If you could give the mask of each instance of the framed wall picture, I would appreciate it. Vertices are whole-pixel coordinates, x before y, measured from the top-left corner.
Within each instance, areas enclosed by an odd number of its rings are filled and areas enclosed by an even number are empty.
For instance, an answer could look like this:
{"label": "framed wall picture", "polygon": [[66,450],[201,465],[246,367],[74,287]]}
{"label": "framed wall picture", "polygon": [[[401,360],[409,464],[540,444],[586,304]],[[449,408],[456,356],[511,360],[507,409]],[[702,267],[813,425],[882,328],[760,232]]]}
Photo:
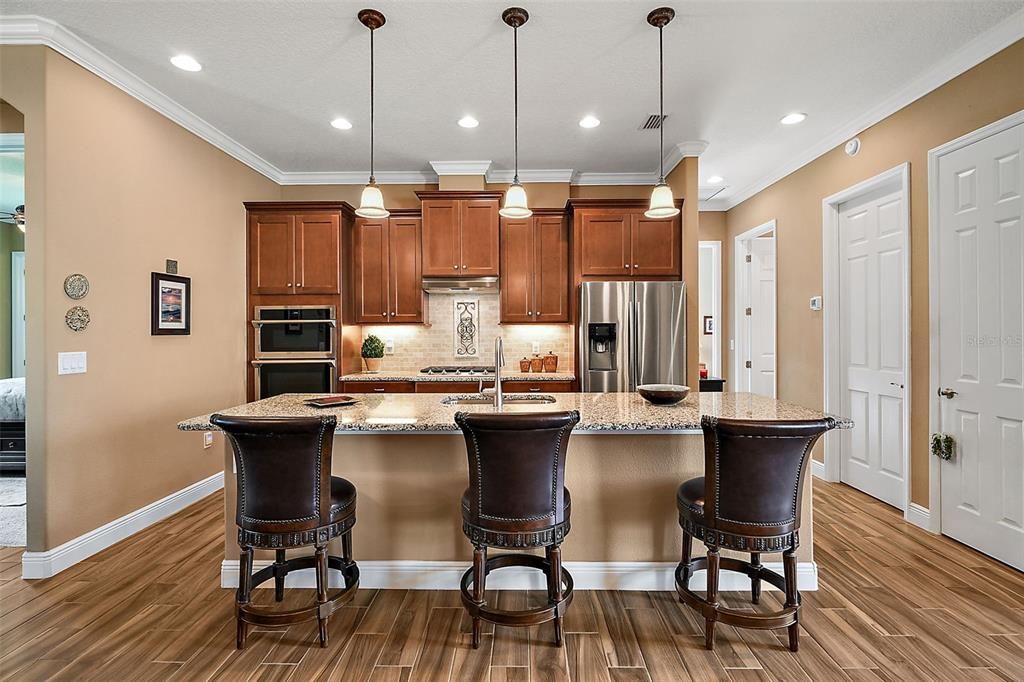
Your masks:
{"label": "framed wall picture", "polygon": [[703,335],[711,335],[714,333],[713,316],[703,316]]}
{"label": "framed wall picture", "polygon": [[151,276],[151,335],[190,335],[191,285],[190,278],[170,274],[153,272]]}

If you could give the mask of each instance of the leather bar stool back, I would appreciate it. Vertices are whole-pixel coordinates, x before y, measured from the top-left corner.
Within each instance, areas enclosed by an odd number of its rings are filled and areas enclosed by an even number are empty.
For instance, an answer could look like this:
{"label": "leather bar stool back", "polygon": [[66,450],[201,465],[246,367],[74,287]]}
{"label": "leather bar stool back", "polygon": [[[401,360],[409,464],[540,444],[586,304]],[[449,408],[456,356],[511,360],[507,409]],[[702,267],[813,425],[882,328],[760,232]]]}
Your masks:
{"label": "leather bar stool back", "polygon": [[[566,456],[570,433],[580,419],[577,411],[520,414],[458,413],[454,419],[464,433],[468,456],[470,484],[462,499],[463,531],[474,547],[474,564],[462,578],[462,602],[473,619],[473,645],[479,647],[482,620],[508,626],[530,626],[554,620],[556,645],[562,643],[561,619],[572,599],[572,577],[561,565],[560,545],[570,528],[570,495],[564,484]],[[548,579],[548,602],[544,606],[524,611],[504,611],[487,604],[485,597],[486,576],[491,570],[507,566],[526,566],[542,570]],[[545,548],[545,557],[522,553],[487,556],[488,547],[507,549]]]}
{"label": "leather bar stool back", "polygon": [[[351,530],[355,523],[356,489],[348,480],[331,476],[333,439],[336,420],[334,416],[291,418],[247,418],[213,415],[209,421],[224,431],[233,449],[237,483],[236,520],[240,550],[239,583],[236,602],[237,646],[244,649],[249,624],[264,626],[283,626],[315,618],[319,620],[320,644],[326,647],[328,617],[337,608],[353,598],[358,585],[359,570],[352,558]],[[272,577],[275,581],[275,599],[283,601],[285,578],[289,571],[314,567],[317,581],[317,603],[311,607],[289,611],[280,611],[252,605],[250,599],[251,589]],[[275,563],[253,574],[253,549],[274,549],[276,558]],[[328,568],[341,571],[346,588],[328,600]],[[328,541],[341,536],[343,556],[328,556]],[[314,555],[287,559],[286,550],[313,546]]]}
{"label": "leather bar stool back", "polygon": [[[812,448],[822,434],[835,427],[834,419],[794,421],[759,421],[718,419],[706,416],[702,418],[705,452],[705,476],[688,480],[678,488],[677,503],[683,534],[682,559],[676,573],[677,590],[682,600],[705,616],[707,649],[713,649],[715,623],[719,621],[734,626],[762,629],[788,628],[790,649],[798,650],[799,596],[796,579],[796,551],[799,545],[800,511],[807,464]],[[761,579],[786,592],[784,609],[771,615],[726,609],[718,604],[719,569],[743,572],[750,577],[752,603],[759,603]],[[783,552],[784,576],[761,566],[761,553]],[[706,599],[689,590],[688,582],[694,571],[707,569]],[[693,559],[691,555],[692,537],[705,542],[708,558]],[[750,562],[718,556],[721,548],[751,554]]]}

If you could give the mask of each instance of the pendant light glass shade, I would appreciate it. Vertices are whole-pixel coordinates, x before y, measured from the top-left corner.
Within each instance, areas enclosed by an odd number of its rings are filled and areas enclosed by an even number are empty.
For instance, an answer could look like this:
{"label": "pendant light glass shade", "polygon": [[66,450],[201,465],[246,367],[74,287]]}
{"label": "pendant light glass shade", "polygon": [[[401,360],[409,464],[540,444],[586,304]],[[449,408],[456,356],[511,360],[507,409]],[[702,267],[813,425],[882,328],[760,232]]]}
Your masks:
{"label": "pendant light glass shade", "polygon": [[528,208],[527,196],[524,188],[521,183],[516,182],[510,186],[506,192],[504,206],[499,210],[499,214],[504,217],[514,219],[524,219],[532,216],[532,210]]}
{"label": "pendant light glass shade", "polygon": [[382,192],[374,182],[365,186],[362,192],[359,206],[355,212],[357,216],[368,218],[385,218],[390,215],[389,211],[384,207],[384,202]]}
{"label": "pendant light glass shade", "polygon": [[664,183],[660,183],[653,188],[652,192],[649,207],[644,215],[649,218],[656,219],[673,217],[679,214],[680,210],[676,207],[672,190],[670,186]]}

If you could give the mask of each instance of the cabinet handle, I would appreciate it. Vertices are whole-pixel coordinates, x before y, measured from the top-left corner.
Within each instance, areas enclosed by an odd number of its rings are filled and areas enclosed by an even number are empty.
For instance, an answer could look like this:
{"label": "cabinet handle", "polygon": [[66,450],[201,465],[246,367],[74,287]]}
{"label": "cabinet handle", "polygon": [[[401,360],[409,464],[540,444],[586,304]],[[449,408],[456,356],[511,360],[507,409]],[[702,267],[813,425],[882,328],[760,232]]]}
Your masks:
{"label": "cabinet handle", "polygon": [[382,393],[386,390],[383,388],[373,388],[372,391],[375,392]]}
{"label": "cabinet handle", "polygon": [[540,388],[539,387],[535,387],[533,388],[529,388],[529,392],[540,392]]}

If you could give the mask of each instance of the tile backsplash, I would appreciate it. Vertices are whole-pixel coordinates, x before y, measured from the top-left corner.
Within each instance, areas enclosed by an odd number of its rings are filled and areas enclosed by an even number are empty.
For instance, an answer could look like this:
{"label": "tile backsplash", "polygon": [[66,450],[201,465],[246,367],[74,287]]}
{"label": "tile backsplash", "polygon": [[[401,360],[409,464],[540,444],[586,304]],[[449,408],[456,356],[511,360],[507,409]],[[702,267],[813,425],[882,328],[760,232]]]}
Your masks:
{"label": "tile backsplash", "polygon": [[430,325],[414,325],[362,326],[363,336],[374,333],[387,343],[390,339],[394,344],[394,354],[384,356],[384,368],[394,371],[415,371],[430,365],[490,365],[493,361],[493,339],[500,334],[503,338],[507,368],[518,370],[519,358],[533,356],[532,342],[539,343],[542,356],[551,350],[559,356],[559,371],[573,371],[573,327],[567,324],[557,325],[500,325],[500,301],[497,295],[479,295],[480,315],[479,352],[476,358],[456,358],[454,345],[455,324],[454,303],[456,299],[465,300],[467,296],[431,294],[427,297]]}

